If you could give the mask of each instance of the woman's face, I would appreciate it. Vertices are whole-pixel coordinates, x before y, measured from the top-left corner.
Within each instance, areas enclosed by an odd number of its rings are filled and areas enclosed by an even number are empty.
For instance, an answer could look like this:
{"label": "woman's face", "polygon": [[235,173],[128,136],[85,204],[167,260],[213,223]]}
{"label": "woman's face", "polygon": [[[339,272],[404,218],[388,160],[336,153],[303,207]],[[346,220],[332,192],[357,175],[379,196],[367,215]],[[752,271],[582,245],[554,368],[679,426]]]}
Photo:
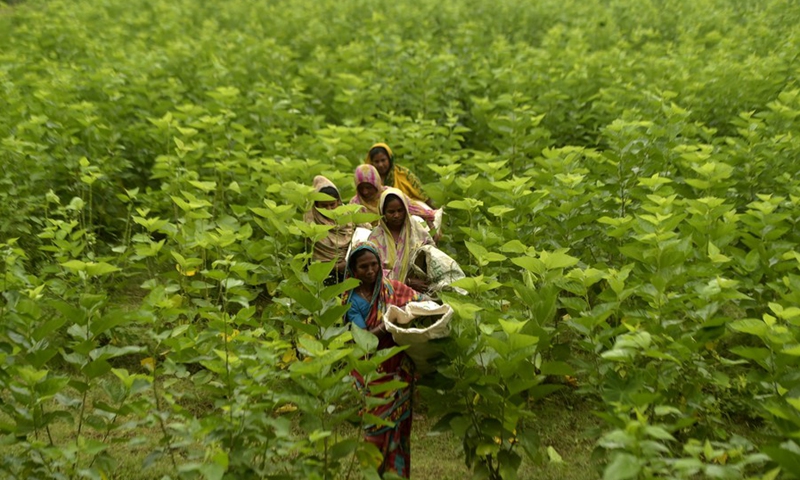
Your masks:
{"label": "woman's face", "polygon": [[381,267],[377,257],[373,253],[368,251],[357,258],[353,270],[353,276],[362,282],[362,284],[370,285],[374,284],[378,277]]}
{"label": "woman's face", "polygon": [[404,225],[406,218],[406,210],[400,199],[395,196],[391,196],[386,202],[384,206],[384,220],[389,228],[400,228]]}
{"label": "woman's face", "polygon": [[390,161],[389,156],[383,152],[379,152],[370,158],[373,165],[378,171],[381,176],[385,176],[388,172],[390,168]]}
{"label": "woman's face", "polygon": [[338,200],[333,200],[331,201],[319,201],[315,202],[315,205],[317,209],[322,209],[333,210],[339,206],[340,206],[341,202]]}
{"label": "woman's face", "polygon": [[364,182],[358,185],[357,189],[359,196],[368,201],[372,201],[375,197],[378,192],[375,186],[369,183]]}

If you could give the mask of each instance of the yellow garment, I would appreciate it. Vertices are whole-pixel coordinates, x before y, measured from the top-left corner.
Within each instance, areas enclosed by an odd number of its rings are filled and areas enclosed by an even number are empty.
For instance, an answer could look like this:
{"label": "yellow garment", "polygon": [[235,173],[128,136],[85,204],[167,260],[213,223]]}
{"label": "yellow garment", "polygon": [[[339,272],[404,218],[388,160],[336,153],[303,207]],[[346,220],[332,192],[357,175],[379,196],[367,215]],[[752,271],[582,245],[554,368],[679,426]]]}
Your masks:
{"label": "yellow garment", "polygon": [[397,188],[412,200],[418,201],[424,203],[429,199],[423,190],[421,182],[418,177],[405,167],[397,166],[395,163],[394,155],[390,147],[384,143],[375,143],[368,151],[365,164],[373,164],[368,152],[377,147],[385,148],[389,156],[390,165],[389,170],[383,182],[384,186]]}

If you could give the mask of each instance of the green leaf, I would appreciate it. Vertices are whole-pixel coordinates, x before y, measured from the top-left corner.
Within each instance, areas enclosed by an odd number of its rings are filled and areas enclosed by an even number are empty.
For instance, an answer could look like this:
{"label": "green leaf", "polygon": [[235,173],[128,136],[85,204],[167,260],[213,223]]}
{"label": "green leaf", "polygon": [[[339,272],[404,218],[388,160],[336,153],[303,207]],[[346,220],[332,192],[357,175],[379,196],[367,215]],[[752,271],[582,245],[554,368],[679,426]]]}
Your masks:
{"label": "green leaf", "polygon": [[541,252],[540,257],[541,260],[544,264],[546,269],[550,270],[555,269],[565,268],[576,265],[579,261],[579,259],[558,251],[553,253]]}
{"label": "green leaf", "polygon": [[182,268],[186,268],[186,260],[181,254],[174,250],[169,251],[171,254]]}
{"label": "green leaf", "polygon": [[539,342],[539,337],[518,333],[509,335],[508,344],[512,352],[522,350],[535,345]]}
{"label": "green leaf", "polygon": [[96,321],[91,324],[90,329],[92,333],[95,337],[120,325],[130,322],[130,314],[120,310],[113,310],[106,313],[101,319]]}
{"label": "green leaf", "polygon": [[86,269],[86,263],[78,260],[71,260],[60,264],[64,267],[74,271],[81,271]]}
{"label": "green leaf", "polygon": [[85,312],[81,309],[60,300],[51,300],[47,303],[51,306],[67,319],[70,323],[83,324],[85,323]]}
{"label": "green leaf", "polygon": [[474,319],[476,314],[483,309],[483,308],[473,303],[465,302],[451,302],[449,303],[459,318],[466,320],[470,320]]}
{"label": "green leaf", "polygon": [[324,328],[328,328],[341,319],[345,316],[350,307],[349,305],[337,305],[328,309],[318,318],[320,326]]}
{"label": "green leaf", "polygon": [[498,455],[498,460],[500,473],[502,480],[517,480],[518,478],[517,472],[521,463],[521,457],[513,451],[506,449],[501,449]]}
{"label": "green leaf", "polygon": [[501,217],[505,214],[514,211],[514,208],[512,208],[500,205],[496,205],[488,208],[489,213],[493,214],[493,215]]}
{"label": "green leaf", "polygon": [[651,437],[660,440],[676,441],[674,437],[662,427],[651,425],[647,425],[644,429],[645,434]]}
{"label": "green leaf", "polygon": [[283,293],[291,298],[308,311],[313,313],[319,311],[322,307],[321,301],[314,295],[307,291],[297,287],[289,285],[284,285],[281,289]]}
{"label": "green leaf", "polygon": [[528,251],[529,247],[524,244],[520,241],[516,239],[513,239],[502,245],[498,250],[508,253],[513,253],[522,254]]}
{"label": "green leaf", "polygon": [[98,359],[100,360],[95,360],[87,364],[81,371],[90,379],[97,378],[104,375],[110,371],[112,367],[107,361],[103,359]]}
{"label": "green leaf", "polygon": [[548,445],[547,449],[547,453],[550,463],[558,463],[556,464],[564,463],[563,460],[562,456],[558,453],[554,447]]}
{"label": "green leaf", "polygon": [[203,476],[204,480],[222,480],[224,476],[225,472],[225,467],[217,463],[207,463],[202,465],[199,469]]}
{"label": "green leaf", "polygon": [[69,378],[65,377],[51,377],[36,384],[35,391],[39,395],[38,402],[51,398],[64,389],[69,384]]}
{"label": "green leaf", "polygon": [[761,338],[764,338],[770,328],[762,321],[755,319],[742,319],[734,321],[729,324],[732,330],[757,336]]}
{"label": "green leaf", "polygon": [[748,347],[738,346],[730,349],[731,352],[736,354],[744,358],[750,359],[752,360],[763,361],[769,358],[770,354],[769,350],[765,348],[753,347]]}
{"label": "green leaf", "polygon": [[455,200],[448,203],[447,206],[454,209],[461,210],[466,210],[471,211],[484,204],[483,201],[477,200],[470,198],[466,198],[462,200]]}
{"label": "green leaf", "polygon": [[119,268],[105,262],[100,262],[96,263],[86,263],[86,269],[87,273],[92,276],[100,276],[119,271],[121,270]]}
{"label": "green leaf", "polygon": [[782,350],[781,353],[793,356],[800,356],[800,345],[792,345],[794,346],[789,346]]}
{"label": "green leaf", "polygon": [[488,250],[484,247],[482,245],[467,241],[463,242],[471,254],[477,258],[480,258],[484,256],[488,253]]}
{"label": "green leaf", "polygon": [[685,179],[685,182],[689,185],[698,189],[707,189],[711,187],[711,183],[709,181],[698,179]]}
{"label": "green leaf", "polygon": [[654,412],[657,416],[676,415],[682,415],[682,412],[678,409],[674,407],[665,405],[660,405],[655,407]]}
{"label": "green leaf", "polygon": [[351,438],[343,440],[335,444],[330,448],[330,452],[331,458],[334,461],[348,456],[355,452],[359,446],[359,441]]}
{"label": "green leaf", "polygon": [[205,192],[209,192],[215,190],[217,185],[216,182],[210,181],[194,181],[190,180],[188,183],[197,188]]}
{"label": "green leaf", "polygon": [[63,316],[56,316],[56,317],[42,324],[32,332],[32,338],[37,341],[41,341],[42,339],[46,338],[55,331],[63,326],[66,322],[67,318]]}
{"label": "green leaf", "polygon": [[[54,348],[39,348],[30,353],[26,356],[26,360],[35,368],[43,368],[47,363],[51,359],[58,353],[58,349]],[[1,373],[0,377],[2,377]]]}
{"label": "green leaf", "polygon": [[309,434],[309,440],[313,443],[329,437],[332,435],[332,431],[322,430],[317,430]]}
{"label": "green leaf", "polygon": [[546,270],[545,264],[541,260],[528,256],[523,257],[519,257],[511,259],[512,263],[538,275],[544,274]]}
{"label": "green leaf", "polygon": [[370,393],[377,395],[391,390],[400,389],[406,387],[408,384],[405,382],[398,380],[389,380],[391,381],[382,382],[375,384],[370,384],[369,389]]}
{"label": "green leaf", "polygon": [[320,293],[320,298],[325,301],[327,301],[341,294],[354,288],[360,284],[360,281],[354,278],[348,278],[343,282],[332,285],[324,288]]}
{"label": "green leaf", "polygon": [[330,274],[336,264],[335,260],[327,262],[316,262],[311,264],[308,269],[309,279],[314,282],[320,283],[326,279]]}
{"label": "green leaf", "polygon": [[481,456],[495,455],[499,452],[500,448],[499,444],[487,442],[482,442],[477,446],[476,451],[476,455]]}
{"label": "green leaf", "polygon": [[604,470],[603,480],[624,480],[634,478],[637,476],[641,468],[639,461],[635,456],[625,453],[616,453],[611,461]]}
{"label": "green leaf", "polygon": [[539,447],[539,439],[538,435],[534,430],[526,429],[517,433],[517,439],[524,451],[528,459],[532,461],[536,459]]}
{"label": "green leaf", "polygon": [[500,319],[497,321],[500,323],[501,327],[506,334],[511,335],[519,333],[528,321],[519,322],[521,321],[506,320]]}
{"label": "green leaf", "polygon": [[725,263],[731,261],[730,258],[720,253],[720,249],[713,244],[713,243],[709,241],[708,246],[708,255],[712,262],[717,263]]}
{"label": "green leaf", "polygon": [[800,448],[793,440],[789,440],[777,446],[771,446],[763,447],[762,450],[766,454],[786,471],[789,472],[800,472]]}
{"label": "green leaf", "polygon": [[321,342],[312,337],[308,336],[303,336],[298,339],[298,347],[300,351],[306,355],[317,357],[323,355],[325,351],[324,347]]}
{"label": "green leaf", "polygon": [[546,375],[556,375],[560,376],[571,375],[569,376],[575,375],[575,371],[570,365],[565,362],[555,361],[548,361],[543,363],[540,368],[541,374]]}
{"label": "green leaf", "polygon": [[370,353],[376,350],[379,342],[377,336],[351,323],[351,332],[354,340],[359,347],[365,352]]}

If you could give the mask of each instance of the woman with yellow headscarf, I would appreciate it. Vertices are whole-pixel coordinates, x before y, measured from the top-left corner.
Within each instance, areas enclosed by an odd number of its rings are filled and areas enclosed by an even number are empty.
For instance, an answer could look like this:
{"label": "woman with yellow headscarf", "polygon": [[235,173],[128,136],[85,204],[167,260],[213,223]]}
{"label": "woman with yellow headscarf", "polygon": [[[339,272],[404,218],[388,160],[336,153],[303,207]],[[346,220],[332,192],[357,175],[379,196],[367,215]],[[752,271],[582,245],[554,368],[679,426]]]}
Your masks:
{"label": "woman with yellow headscarf", "polygon": [[433,208],[430,204],[430,199],[425,193],[419,178],[408,169],[402,166],[396,165],[394,155],[390,147],[384,143],[376,143],[370,149],[366,158],[366,163],[375,166],[379,173],[384,186],[397,188],[409,197],[412,201],[427,205]]}

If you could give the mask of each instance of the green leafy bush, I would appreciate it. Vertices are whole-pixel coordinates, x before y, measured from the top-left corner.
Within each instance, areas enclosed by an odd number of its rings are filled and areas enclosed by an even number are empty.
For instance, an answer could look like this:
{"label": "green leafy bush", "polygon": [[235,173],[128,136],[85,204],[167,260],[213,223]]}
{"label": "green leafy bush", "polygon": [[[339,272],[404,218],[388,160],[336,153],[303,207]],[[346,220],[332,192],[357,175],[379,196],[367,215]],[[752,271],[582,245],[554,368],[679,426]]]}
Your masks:
{"label": "green leafy bush", "polygon": [[[433,200],[446,208],[446,235],[440,246],[464,266],[466,296],[446,296],[457,316],[437,372],[420,380],[423,403],[439,429],[457,435],[474,478],[514,479],[522,461],[540,461],[546,454],[532,428],[541,399],[560,389],[588,399],[603,422],[596,448],[604,478],[793,478],[800,462],[800,398],[797,368],[800,340],[800,181],[800,90],[797,81],[799,6],[782,1],[527,1],[378,2],[374,0],[229,2],[139,0],[95,2],[20,2],[0,9],[0,246],[3,262],[0,334],[0,471],[13,478],[109,478],[120,461],[118,448],[146,448],[145,466],[172,478],[375,478],[379,452],[360,438],[358,413],[365,405],[348,375],[355,368],[368,377],[390,352],[375,352],[374,338],[343,325],[338,295],[353,284],[323,286],[332,265],[311,263],[302,246],[326,232],[300,220],[312,200],[312,176],[323,173],[340,186],[345,199],[354,193],[352,172],[373,142],[388,141],[401,163],[421,175]],[[762,422],[764,435],[730,429],[741,417]],[[343,222],[355,216],[346,206],[335,214]]]}

